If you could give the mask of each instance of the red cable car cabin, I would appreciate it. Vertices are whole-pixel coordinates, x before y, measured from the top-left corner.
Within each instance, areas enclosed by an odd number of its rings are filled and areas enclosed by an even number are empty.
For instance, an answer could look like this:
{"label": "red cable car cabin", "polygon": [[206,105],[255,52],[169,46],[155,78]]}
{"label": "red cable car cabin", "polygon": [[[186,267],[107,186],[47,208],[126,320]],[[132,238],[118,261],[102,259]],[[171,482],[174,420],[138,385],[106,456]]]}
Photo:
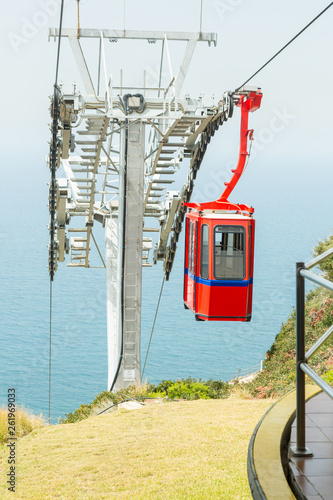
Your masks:
{"label": "red cable car cabin", "polygon": [[230,182],[226,184],[226,188],[220,198],[215,201],[206,203],[185,203],[191,210],[186,215],[184,292],[184,307],[193,310],[196,320],[217,321],[250,321],[252,312],[253,268],[254,254],[254,238],[255,222],[253,218],[254,209],[246,205],[230,203],[228,197],[237,183],[244,169],[246,159],[248,155],[247,148],[248,139],[252,137],[253,130],[248,130],[248,111],[254,111],[260,107],[262,95],[260,89],[255,90],[243,88],[239,93],[233,95],[233,100],[241,109],[240,151],[238,163]]}
{"label": "red cable car cabin", "polygon": [[250,321],[252,310],[254,236],[255,222],[251,215],[234,214],[226,213],[206,213],[191,211],[186,217],[185,275],[184,280],[184,304],[194,312],[197,320],[219,321]]}

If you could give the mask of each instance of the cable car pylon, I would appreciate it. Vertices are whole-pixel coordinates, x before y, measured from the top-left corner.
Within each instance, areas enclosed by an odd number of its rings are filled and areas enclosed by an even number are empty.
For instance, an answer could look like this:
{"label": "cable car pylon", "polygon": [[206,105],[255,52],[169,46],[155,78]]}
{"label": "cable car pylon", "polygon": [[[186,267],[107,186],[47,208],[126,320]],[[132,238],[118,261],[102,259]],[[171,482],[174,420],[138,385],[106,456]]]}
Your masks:
{"label": "cable car pylon", "polygon": [[[49,39],[56,41],[61,35],[68,43],[76,60],[79,83],[63,81],[57,85],[59,90],[57,110],[58,124],[55,190],[50,203],[50,214],[55,209],[52,252],[50,256],[49,271],[53,278],[59,263],[69,257],[68,265],[73,272],[78,268],[90,269],[100,267],[106,269],[108,356],[108,389],[118,389],[140,382],[141,305],[142,301],[142,267],[150,267],[162,260],[165,281],[169,280],[187,208],[182,203],[190,201],[196,177],[211,139],[220,126],[231,117],[235,97],[227,91],[215,106],[213,96],[202,94],[197,98],[180,96],[182,87],[196,44],[202,42],[215,46],[217,38],[215,33],[167,32],[130,30],[88,29],[80,27],[79,33],[77,28],[49,29]],[[116,82],[115,76],[108,73],[107,67],[110,59],[106,45],[113,50],[119,41],[148,41],[147,50],[154,44],[161,44],[160,75],[163,75],[163,61],[169,58],[169,42],[185,43],[184,55],[178,71],[174,74],[170,63],[170,79],[153,86],[136,82]],[[100,41],[96,59],[101,62],[95,83],[80,41]],[[187,176],[181,190],[172,190],[171,186],[182,162],[188,162]],[[94,232],[96,223],[101,223],[105,231],[105,254]],[[166,50],[168,58],[163,57]]]}
{"label": "cable car pylon", "polygon": [[183,203],[191,210],[186,215],[186,236],[184,282],[184,306],[194,312],[196,320],[207,321],[250,321],[252,313],[252,301],[255,222],[253,218],[254,208],[247,205],[231,203],[228,198],[242,175],[248,156],[248,141],[252,139],[253,131],[248,129],[248,114],[258,109],[261,105],[262,93],[260,89],[244,88],[233,95],[234,102],[241,110],[240,144],[239,157],[236,169],[232,170],[233,175],[230,181],[225,183],[226,187],[221,196],[215,201],[203,203]]}

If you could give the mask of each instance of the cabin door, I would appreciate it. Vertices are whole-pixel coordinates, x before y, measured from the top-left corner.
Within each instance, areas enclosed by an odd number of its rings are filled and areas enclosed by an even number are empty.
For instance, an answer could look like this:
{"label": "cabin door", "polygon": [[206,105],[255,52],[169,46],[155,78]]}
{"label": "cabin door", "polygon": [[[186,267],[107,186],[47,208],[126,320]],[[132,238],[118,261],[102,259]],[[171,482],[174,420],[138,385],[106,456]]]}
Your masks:
{"label": "cabin door", "polygon": [[188,268],[187,291],[187,305],[195,312],[195,295],[196,279],[197,271],[196,267],[197,263],[197,230],[198,222],[194,221],[189,221],[188,242]]}

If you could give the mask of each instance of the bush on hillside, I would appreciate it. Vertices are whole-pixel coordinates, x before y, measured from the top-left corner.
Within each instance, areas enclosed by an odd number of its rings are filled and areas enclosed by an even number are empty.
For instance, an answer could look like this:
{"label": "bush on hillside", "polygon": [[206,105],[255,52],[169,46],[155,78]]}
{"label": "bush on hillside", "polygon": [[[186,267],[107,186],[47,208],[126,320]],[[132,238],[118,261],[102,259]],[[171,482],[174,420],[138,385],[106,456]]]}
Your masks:
{"label": "bush on hillside", "polygon": [[114,392],[105,391],[95,397],[94,401],[89,404],[82,405],[72,413],[67,414],[65,418],[60,420],[61,423],[74,423],[89,417],[117,403],[130,399],[139,399],[160,398],[193,400],[198,399],[216,399],[229,397],[229,385],[227,382],[210,380],[206,381],[193,379],[191,378],[174,381],[170,380],[162,382],[156,386],[153,384],[146,384],[138,386],[133,385],[121,390]]}
{"label": "bush on hillside", "polygon": [[207,381],[202,381],[202,379],[195,379],[190,377],[188,378],[175,381],[169,380],[163,380],[154,390],[160,392],[164,391],[166,396],[170,398],[175,398],[188,400],[203,399],[222,399],[228,397],[230,389],[230,385],[226,382],[220,380],[214,381],[211,379]]}
{"label": "bush on hillside", "polygon": [[[43,416],[36,417],[27,410],[23,408],[17,407],[15,413],[15,436],[19,438],[24,436],[36,429],[44,426],[45,422]],[[0,410],[0,445],[5,444],[10,438],[8,431],[8,409],[3,406]]]}
{"label": "bush on hillside", "polygon": [[[333,256],[331,256],[319,265],[319,266],[326,278],[330,280],[331,281],[333,281]],[[322,242],[321,242],[316,246],[314,252],[314,256],[320,255],[329,249],[333,246],[333,235],[328,238]]]}
{"label": "bush on hillside", "polygon": [[149,383],[136,386],[133,385],[115,392],[105,391],[95,396],[95,399],[89,404],[82,405],[72,413],[67,414],[64,419],[59,419],[60,423],[74,423],[89,417],[90,416],[97,414],[105,409],[123,401],[133,399],[141,399],[153,397],[164,397],[164,393],[158,393],[158,391],[154,391],[155,386]]}

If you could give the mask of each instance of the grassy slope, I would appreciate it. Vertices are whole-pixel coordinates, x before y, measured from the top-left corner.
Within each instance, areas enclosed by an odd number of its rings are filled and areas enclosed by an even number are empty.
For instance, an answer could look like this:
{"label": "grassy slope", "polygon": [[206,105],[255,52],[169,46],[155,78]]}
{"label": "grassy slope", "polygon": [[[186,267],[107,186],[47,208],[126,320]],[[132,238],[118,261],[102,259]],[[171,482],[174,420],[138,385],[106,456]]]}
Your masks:
{"label": "grassy slope", "polygon": [[[122,410],[103,416],[93,417],[74,424],[51,426],[36,430],[20,440],[18,450],[18,484],[16,498],[21,499],[73,498],[77,499],[102,498],[113,498],[144,500],[155,499],[250,499],[246,470],[246,458],[249,439],[258,421],[271,404],[273,400],[244,400],[233,396],[228,399],[172,402],[146,406],[142,409],[133,411]],[[6,450],[2,449],[0,453],[0,498],[7,498],[10,493],[5,490]]]}

